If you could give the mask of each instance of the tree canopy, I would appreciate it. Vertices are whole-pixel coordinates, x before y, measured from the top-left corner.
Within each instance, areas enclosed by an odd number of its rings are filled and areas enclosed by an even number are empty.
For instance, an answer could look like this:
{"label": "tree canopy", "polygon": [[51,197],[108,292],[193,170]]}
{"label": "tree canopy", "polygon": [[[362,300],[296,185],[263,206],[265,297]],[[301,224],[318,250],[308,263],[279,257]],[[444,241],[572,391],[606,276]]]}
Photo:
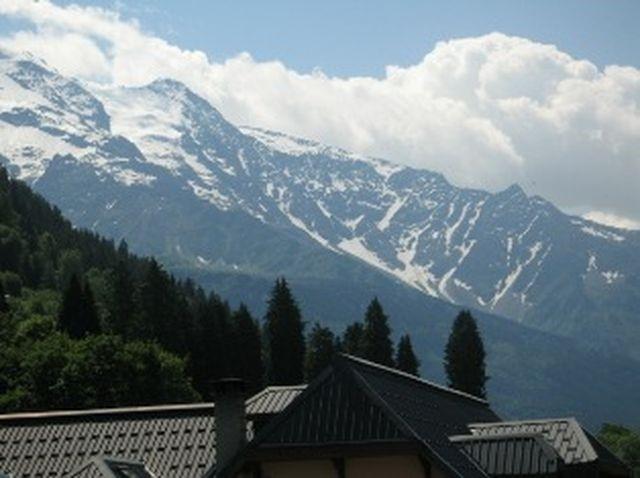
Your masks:
{"label": "tree canopy", "polygon": [[444,364],[449,386],[456,389],[480,398],[486,398],[486,384],[487,380],[485,360],[486,355],[482,339],[475,320],[468,310],[464,310],[459,313],[454,322],[445,350]]}
{"label": "tree canopy", "polygon": [[414,352],[410,337],[408,334],[402,336],[399,341],[398,344],[395,362],[398,369],[412,375],[419,376],[419,371],[420,363]]}
{"label": "tree canopy", "polygon": [[283,278],[278,278],[275,283],[268,304],[268,308],[266,313],[264,330],[266,343],[267,373],[267,381],[272,384],[281,385],[287,385],[304,383],[304,360],[305,352],[304,325],[299,308],[289,288],[287,281]]}

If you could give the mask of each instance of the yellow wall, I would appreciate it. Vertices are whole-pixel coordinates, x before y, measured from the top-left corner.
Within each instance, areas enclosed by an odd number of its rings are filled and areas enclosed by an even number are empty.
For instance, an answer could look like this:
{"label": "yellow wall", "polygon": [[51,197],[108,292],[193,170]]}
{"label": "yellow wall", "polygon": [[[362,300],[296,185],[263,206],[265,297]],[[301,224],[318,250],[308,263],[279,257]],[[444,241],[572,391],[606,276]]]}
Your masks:
{"label": "yellow wall", "polygon": [[284,462],[279,462],[263,463],[262,470],[264,478],[332,478],[336,476],[335,470],[333,464],[330,460],[304,460],[306,461]]}

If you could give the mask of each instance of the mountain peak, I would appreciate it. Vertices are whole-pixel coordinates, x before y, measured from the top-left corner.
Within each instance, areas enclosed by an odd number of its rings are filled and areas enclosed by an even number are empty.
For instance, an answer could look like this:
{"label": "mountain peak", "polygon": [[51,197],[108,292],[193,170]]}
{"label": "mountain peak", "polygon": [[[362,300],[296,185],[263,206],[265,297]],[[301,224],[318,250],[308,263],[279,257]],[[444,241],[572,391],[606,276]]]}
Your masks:
{"label": "mountain peak", "polygon": [[147,87],[152,90],[162,92],[181,92],[179,93],[191,92],[187,86],[183,83],[179,81],[169,78],[158,78],[150,83]]}

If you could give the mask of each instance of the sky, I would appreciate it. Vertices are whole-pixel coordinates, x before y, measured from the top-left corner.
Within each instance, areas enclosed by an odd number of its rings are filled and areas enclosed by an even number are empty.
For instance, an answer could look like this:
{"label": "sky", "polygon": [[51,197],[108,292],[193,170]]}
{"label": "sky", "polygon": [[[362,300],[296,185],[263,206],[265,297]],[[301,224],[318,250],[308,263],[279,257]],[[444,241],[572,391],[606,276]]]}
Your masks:
{"label": "sky", "polygon": [[265,127],[330,143],[359,153],[388,158],[392,161],[442,172],[453,184],[497,191],[517,182],[529,193],[542,195],[566,211],[622,227],[640,228],[640,33],[640,1],[541,0],[461,1],[250,1],[96,1],[0,0],[0,47],[14,53],[30,51],[64,73],[94,85],[140,85],[161,77],[175,77],[203,96],[233,122]]}

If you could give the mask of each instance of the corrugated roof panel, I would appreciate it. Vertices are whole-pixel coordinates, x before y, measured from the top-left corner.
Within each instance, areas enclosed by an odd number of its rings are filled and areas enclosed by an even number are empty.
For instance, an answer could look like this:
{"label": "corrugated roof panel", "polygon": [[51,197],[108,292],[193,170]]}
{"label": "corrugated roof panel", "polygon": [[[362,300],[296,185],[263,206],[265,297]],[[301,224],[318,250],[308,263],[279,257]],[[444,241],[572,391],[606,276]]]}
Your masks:
{"label": "corrugated roof panel", "polygon": [[568,465],[595,461],[598,457],[584,431],[573,418],[520,421],[475,424],[469,425],[473,434],[483,436],[525,433],[536,433],[544,437],[545,441],[555,449],[564,463]]}
{"label": "corrugated roof panel", "polygon": [[452,437],[451,441],[459,447],[491,476],[504,476],[519,475],[532,476],[541,475],[545,476],[558,471],[560,458],[557,454],[540,434],[516,434],[508,432],[504,435],[469,435]]}
{"label": "corrugated roof panel", "polygon": [[[199,477],[215,463],[215,428],[212,403],[188,404],[68,411],[41,412],[0,415],[0,469],[11,473],[13,478],[22,478],[40,476],[61,477],[75,470],[88,460],[99,455],[110,455],[135,460],[144,460],[155,474],[163,475],[168,471],[183,478]],[[303,391],[303,385],[291,387],[269,387],[246,401],[247,414],[252,416],[278,413]]]}

